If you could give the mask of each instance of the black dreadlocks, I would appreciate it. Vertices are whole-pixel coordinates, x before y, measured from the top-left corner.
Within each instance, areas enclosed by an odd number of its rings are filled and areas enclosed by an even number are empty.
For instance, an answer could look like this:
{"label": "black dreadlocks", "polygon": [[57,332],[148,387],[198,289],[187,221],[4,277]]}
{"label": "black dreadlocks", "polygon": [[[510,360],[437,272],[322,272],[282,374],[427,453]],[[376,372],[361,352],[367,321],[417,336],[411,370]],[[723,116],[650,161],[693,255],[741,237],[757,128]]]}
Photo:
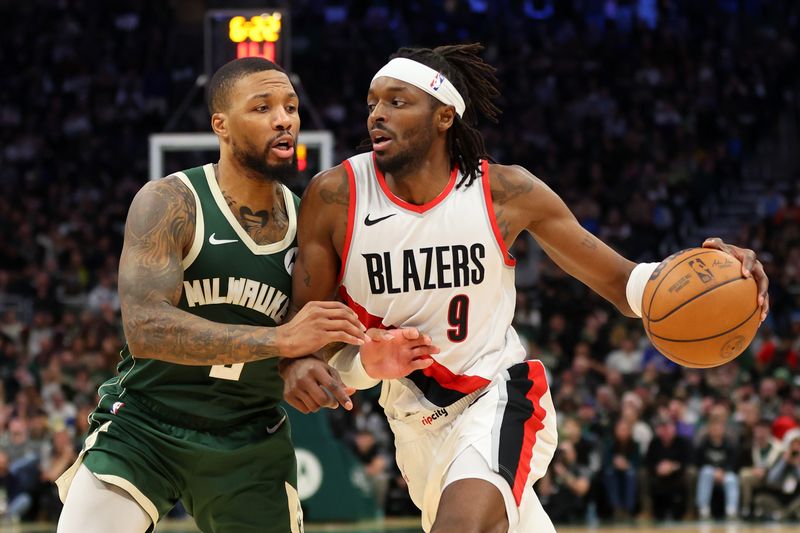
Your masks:
{"label": "black dreadlocks", "polygon": [[466,105],[463,117],[456,116],[453,125],[447,133],[447,148],[450,158],[458,163],[463,175],[457,186],[470,186],[478,176],[480,159],[491,159],[486,150],[483,135],[474,127],[478,118],[478,112],[496,124],[500,111],[493,101],[501,94],[497,88],[498,81],[495,75],[496,69],[484,61],[478,54],[484,49],[480,43],[440,46],[433,49],[425,48],[401,48],[389,58],[406,58],[419,62],[443,74],[460,93]]}

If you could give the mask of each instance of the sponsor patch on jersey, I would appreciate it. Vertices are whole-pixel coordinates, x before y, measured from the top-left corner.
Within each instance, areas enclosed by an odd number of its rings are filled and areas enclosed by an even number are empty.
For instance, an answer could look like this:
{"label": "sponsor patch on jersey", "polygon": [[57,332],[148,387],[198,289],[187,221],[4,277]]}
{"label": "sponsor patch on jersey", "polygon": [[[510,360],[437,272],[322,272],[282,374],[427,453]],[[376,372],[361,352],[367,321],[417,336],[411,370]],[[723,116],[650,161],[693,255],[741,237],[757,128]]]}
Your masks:
{"label": "sponsor patch on jersey", "polygon": [[423,417],[421,421],[422,425],[431,425],[440,418],[447,417],[448,413],[444,407],[435,411],[429,415]]}
{"label": "sponsor patch on jersey", "polygon": [[112,414],[117,415],[120,410],[126,405],[124,404],[126,403],[117,401],[112,406],[110,410],[109,410]]}

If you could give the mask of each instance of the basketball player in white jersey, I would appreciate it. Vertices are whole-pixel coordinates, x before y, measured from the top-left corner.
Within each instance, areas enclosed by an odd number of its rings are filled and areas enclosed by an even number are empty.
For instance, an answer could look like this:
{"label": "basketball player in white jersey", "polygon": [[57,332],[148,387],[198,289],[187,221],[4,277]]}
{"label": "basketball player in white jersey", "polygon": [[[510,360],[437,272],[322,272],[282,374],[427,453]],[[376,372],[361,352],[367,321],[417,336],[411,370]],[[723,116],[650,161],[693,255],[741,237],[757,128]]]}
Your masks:
{"label": "basketball player in white jersey", "polygon": [[[582,228],[564,203],[547,185],[522,167],[490,164],[481,135],[473,126],[480,113],[493,121],[498,111],[492,101],[498,94],[494,69],[479,58],[480,45],[457,45],[428,49],[400,49],[374,77],[367,96],[368,126],[373,149],[315,177],[304,195],[300,214],[293,294],[294,306],[338,295],[379,340],[376,330],[403,327],[428,334],[438,353],[422,345],[414,357],[398,359],[380,342],[338,352],[330,361],[347,385],[365,389],[383,380],[381,401],[395,436],[398,465],[407,481],[412,499],[421,510],[424,531],[438,533],[544,533],[555,530],[531,487],[545,472],[557,445],[556,416],[542,362],[530,360],[511,325],[515,306],[514,261],[508,250],[518,235],[527,229],[557,264],[611,302],[626,316],[638,316],[644,285],[657,264],[634,265]],[[754,253],[710,239],[703,245],[728,251],[743,261],[743,274],[757,280],[763,321],[768,308],[766,276]],[[284,362],[285,396],[294,405],[307,391],[309,369],[325,363],[314,358]]]}

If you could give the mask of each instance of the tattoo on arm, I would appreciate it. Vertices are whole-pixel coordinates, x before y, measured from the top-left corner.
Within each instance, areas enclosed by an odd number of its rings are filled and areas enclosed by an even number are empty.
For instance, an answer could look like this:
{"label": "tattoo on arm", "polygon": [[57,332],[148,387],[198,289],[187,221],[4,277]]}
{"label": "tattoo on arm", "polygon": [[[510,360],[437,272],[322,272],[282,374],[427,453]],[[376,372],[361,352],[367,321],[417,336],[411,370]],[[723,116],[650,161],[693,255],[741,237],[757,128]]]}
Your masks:
{"label": "tattoo on arm", "polygon": [[320,198],[327,204],[349,205],[349,187],[348,180],[345,178],[341,180],[336,190],[324,189],[320,190]]}
{"label": "tattoo on arm", "polygon": [[191,243],[194,236],[196,207],[191,191],[177,178],[167,178],[146,185],[131,205],[125,232],[125,242],[120,263],[119,288],[125,334],[134,354],[139,357],[154,358],[178,364],[197,365],[231,364],[258,360],[279,354],[276,329],[216,323],[191,314],[177,308],[183,289],[183,269],[181,263],[184,249]]}
{"label": "tattoo on arm", "polygon": [[495,216],[498,227],[503,237],[504,241],[508,241],[510,232],[510,226],[509,222],[505,216],[504,208],[496,208]]}
{"label": "tattoo on arm", "polygon": [[527,180],[512,180],[502,172],[496,170],[494,174],[495,178],[491,184],[496,186],[491,189],[493,202],[502,204],[522,194],[528,193],[533,189],[534,183],[533,179]]}
{"label": "tattoo on arm", "polygon": [[597,243],[595,239],[589,234],[585,234],[581,241],[581,245],[592,250],[597,249]]}

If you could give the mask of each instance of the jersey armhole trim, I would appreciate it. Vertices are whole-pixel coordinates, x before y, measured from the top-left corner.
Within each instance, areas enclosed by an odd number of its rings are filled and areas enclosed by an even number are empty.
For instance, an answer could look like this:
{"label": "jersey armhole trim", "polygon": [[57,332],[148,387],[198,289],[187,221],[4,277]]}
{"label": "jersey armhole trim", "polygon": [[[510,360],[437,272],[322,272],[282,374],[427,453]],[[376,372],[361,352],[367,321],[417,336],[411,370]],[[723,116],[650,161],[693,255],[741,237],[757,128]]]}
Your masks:
{"label": "jersey armhole trim", "polygon": [[491,192],[489,177],[489,169],[487,160],[481,161],[481,168],[482,174],[481,178],[486,209],[487,213],[494,236],[503,256],[504,264],[509,267],[515,267],[516,261],[510,253],[497,223]]}
{"label": "jersey armhole trim", "polygon": [[182,260],[181,265],[185,272],[190,267],[198,256],[203,246],[204,234],[204,220],[202,206],[198,195],[194,187],[186,174],[182,173],[175,174],[191,191],[194,198],[196,208],[195,225],[195,231],[191,248],[187,254]]}
{"label": "jersey armhole trim", "polygon": [[347,173],[349,192],[347,227],[342,253],[340,270],[337,280],[337,284],[341,284],[346,271],[348,258],[355,224],[356,200],[356,186],[354,170],[349,160],[345,160],[343,163]]}

